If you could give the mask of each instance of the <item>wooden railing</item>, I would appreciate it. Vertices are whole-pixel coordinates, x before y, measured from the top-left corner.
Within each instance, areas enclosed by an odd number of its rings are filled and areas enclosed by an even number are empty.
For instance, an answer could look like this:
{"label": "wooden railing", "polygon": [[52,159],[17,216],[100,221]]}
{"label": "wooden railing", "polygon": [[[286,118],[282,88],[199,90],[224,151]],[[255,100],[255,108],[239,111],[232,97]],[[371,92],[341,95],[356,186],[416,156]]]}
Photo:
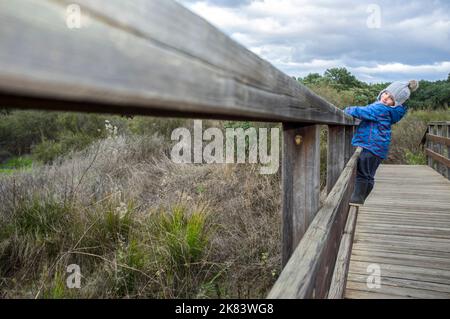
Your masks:
{"label": "wooden railing", "polygon": [[422,141],[426,145],[425,152],[427,157],[427,161],[428,165],[444,176],[450,179],[450,121],[437,121],[435,122],[431,122],[428,124],[428,128]]}
{"label": "wooden railing", "polygon": [[[355,151],[351,144],[355,120],[327,101],[228,37],[201,18],[173,1],[150,1],[146,0],[122,1],[76,0],[83,18],[81,28],[69,29],[64,15],[72,0],[16,0],[0,2],[0,101],[5,107],[126,114],[282,122],[283,126],[282,177],[282,261],[285,267],[269,295],[270,298],[323,298],[327,296],[340,243],[347,217],[359,150]],[[319,211],[320,179],[320,125],[328,125],[327,189],[328,197]]]}

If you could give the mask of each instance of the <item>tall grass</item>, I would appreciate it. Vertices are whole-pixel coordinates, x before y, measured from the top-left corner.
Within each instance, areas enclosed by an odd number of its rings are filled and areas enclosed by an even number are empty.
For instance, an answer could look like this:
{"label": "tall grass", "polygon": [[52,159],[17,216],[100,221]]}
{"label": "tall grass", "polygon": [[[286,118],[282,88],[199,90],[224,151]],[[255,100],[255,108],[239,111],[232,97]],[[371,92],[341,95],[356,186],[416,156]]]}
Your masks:
{"label": "tall grass", "polygon": [[[141,298],[145,297],[160,298],[264,297],[279,272],[280,219],[279,214],[279,175],[269,176],[259,175],[257,165],[207,165],[173,164],[167,157],[167,144],[159,136],[117,136],[98,141],[85,150],[74,153],[50,165],[37,165],[28,171],[19,170],[7,175],[0,175],[0,287],[0,297],[59,298]],[[81,289],[69,289],[66,284],[69,264],[80,265],[82,277]]]}

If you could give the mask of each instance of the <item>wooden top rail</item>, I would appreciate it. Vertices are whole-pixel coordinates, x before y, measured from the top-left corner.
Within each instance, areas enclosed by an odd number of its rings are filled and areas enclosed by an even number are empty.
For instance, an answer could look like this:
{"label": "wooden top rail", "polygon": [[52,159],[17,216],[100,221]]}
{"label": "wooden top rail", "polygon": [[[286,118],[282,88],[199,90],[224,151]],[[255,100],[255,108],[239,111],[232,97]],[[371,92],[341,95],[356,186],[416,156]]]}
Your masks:
{"label": "wooden top rail", "polygon": [[428,125],[450,125],[450,121],[431,121],[433,122],[429,122]]}
{"label": "wooden top rail", "polygon": [[274,286],[270,292],[268,298],[326,298],[333,274],[334,267],[334,263],[337,257],[338,247],[344,228],[348,211],[348,202],[352,189],[353,184],[356,164],[362,150],[359,146],[346,166],[327,198],[323,206],[318,212],[283,270]]}
{"label": "wooden top rail", "polygon": [[81,28],[70,29],[67,25],[67,9],[73,0],[16,0],[0,2],[0,97],[7,107],[55,109],[79,111],[188,117],[328,124],[354,125],[356,121],[339,109],[230,38],[204,20],[172,0],[158,1],[139,0],[129,1],[112,0],[108,1],[77,0],[83,17]]}

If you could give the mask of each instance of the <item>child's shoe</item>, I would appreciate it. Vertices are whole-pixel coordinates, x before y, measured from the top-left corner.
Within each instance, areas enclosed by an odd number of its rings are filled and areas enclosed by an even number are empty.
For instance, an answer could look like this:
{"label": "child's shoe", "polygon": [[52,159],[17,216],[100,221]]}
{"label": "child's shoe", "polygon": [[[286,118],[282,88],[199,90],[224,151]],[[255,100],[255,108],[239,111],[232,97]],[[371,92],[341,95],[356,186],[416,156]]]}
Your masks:
{"label": "child's shoe", "polygon": [[355,187],[352,195],[349,204],[355,206],[362,206],[364,203],[368,189],[368,183],[366,182],[358,182],[358,180],[355,184]]}

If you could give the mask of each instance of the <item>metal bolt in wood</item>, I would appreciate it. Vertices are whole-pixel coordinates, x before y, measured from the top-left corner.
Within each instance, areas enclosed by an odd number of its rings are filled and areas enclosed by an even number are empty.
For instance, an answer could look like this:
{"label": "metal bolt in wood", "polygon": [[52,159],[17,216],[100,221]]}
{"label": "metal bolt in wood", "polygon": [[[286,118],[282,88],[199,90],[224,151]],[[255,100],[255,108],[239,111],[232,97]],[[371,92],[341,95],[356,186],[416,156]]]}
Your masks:
{"label": "metal bolt in wood", "polygon": [[300,135],[296,135],[295,138],[295,143],[296,145],[300,145],[302,142],[302,136]]}

